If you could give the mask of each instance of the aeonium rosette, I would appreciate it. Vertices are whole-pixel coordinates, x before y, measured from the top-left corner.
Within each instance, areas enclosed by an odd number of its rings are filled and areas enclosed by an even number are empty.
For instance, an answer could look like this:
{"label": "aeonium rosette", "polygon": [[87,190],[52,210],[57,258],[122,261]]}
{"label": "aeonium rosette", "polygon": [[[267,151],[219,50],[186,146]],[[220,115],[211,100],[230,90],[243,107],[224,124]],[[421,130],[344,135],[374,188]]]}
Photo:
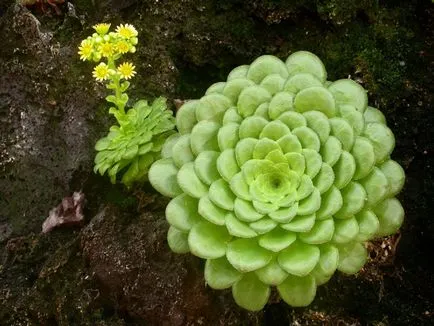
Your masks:
{"label": "aeonium rosette", "polygon": [[322,61],[311,53],[302,51],[291,54],[285,63],[271,55],[261,56],[251,64],[235,68],[224,82],[213,84],[201,99],[187,102],[178,111],[176,121],[178,132],[167,139],[162,150],[162,159],[155,162],[149,172],[149,179],[156,190],[172,199],[166,208],[166,218],[169,223],[168,242],[171,249],[178,253],[191,253],[206,260],[205,281],[214,289],[232,288],[234,298],[238,305],[250,310],[261,310],[268,300],[271,286],[276,286],[281,298],[291,306],[307,306],[314,300],[317,286],[326,283],[337,269],[349,275],[358,272],[366,262],[367,254],[364,244],[367,240],[395,233],[403,221],[404,212],[400,202],[394,197],[404,185],[404,173],[399,164],[389,158],[394,146],[394,137],[380,111],[367,105],[367,95],[362,86],[347,78],[329,83]]}

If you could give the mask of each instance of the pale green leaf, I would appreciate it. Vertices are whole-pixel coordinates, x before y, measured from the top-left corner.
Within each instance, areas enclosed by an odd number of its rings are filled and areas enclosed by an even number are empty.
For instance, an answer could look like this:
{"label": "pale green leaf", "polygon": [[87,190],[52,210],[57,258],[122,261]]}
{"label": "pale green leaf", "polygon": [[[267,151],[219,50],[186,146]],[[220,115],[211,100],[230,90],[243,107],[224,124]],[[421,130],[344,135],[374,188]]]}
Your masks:
{"label": "pale green leaf", "polygon": [[268,301],[271,291],[269,286],[262,283],[254,273],[250,273],[243,275],[243,278],[235,283],[232,288],[232,292],[235,302],[241,307],[248,310],[253,311],[259,311],[264,308],[265,305]]}
{"label": "pale green leaf", "polygon": [[188,237],[188,243],[192,254],[198,257],[206,259],[213,259],[223,257],[226,253],[227,243],[230,241],[231,237],[224,226],[218,226],[213,224],[206,221],[203,221],[194,225],[190,231]]}
{"label": "pale green leaf", "polygon": [[314,299],[316,294],[316,290],[317,286],[314,277],[310,275],[304,277],[300,277],[292,275],[289,275],[281,284],[277,286],[277,290],[284,301],[291,306],[296,307],[304,307],[310,305]]}
{"label": "pale green leaf", "polygon": [[174,227],[170,226],[168,231],[167,238],[168,244],[171,250],[176,253],[181,254],[187,253],[191,251],[190,250],[188,243],[188,233],[185,233],[180,231]]}
{"label": "pale green leaf", "polygon": [[184,232],[188,232],[193,226],[195,224],[200,221],[200,217],[198,214],[198,203],[197,199],[189,196],[184,193],[176,197],[170,201],[166,208],[165,214],[167,220],[169,224],[175,227],[180,231]]}
{"label": "pale green leaf", "polygon": [[327,73],[324,65],[320,59],[314,54],[310,52],[306,51],[297,51],[290,55],[285,62],[288,68],[289,75],[292,76],[301,73],[309,73],[313,75],[318,78],[321,82],[325,82],[327,78]]}
{"label": "pale green leaf", "polygon": [[293,275],[300,276],[300,277],[308,275],[318,263],[320,255],[320,251],[318,247],[314,245],[305,244],[297,241],[295,242],[287,248],[280,252],[278,256],[278,260],[279,264],[284,270]]}
{"label": "pale green leaf", "polygon": [[182,193],[182,191],[178,183],[177,178],[178,170],[172,159],[162,159],[155,162],[151,167],[148,174],[148,177],[151,184],[158,192],[165,196],[173,198],[177,196]]}
{"label": "pale green leaf", "polygon": [[263,267],[267,265],[271,261],[272,257],[271,252],[259,246],[259,245],[255,239],[238,239],[229,243],[227,247],[226,256],[231,265],[235,268],[241,272],[245,273],[253,271]]}
{"label": "pale green leaf", "polygon": [[204,277],[206,282],[211,288],[220,290],[228,288],[232,286],[236,282],[240,280],[244,275],[232,267],[225,257],[222,257],[217,259],[208,259],[206,262],[204,272]]}

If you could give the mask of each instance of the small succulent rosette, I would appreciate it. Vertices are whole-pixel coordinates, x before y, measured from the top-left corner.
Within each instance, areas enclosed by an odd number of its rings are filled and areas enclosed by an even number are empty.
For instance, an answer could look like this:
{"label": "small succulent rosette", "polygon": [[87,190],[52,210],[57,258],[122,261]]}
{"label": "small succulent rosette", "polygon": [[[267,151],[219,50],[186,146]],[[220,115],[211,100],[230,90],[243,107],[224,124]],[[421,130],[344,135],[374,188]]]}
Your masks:
{"label": "small succulent rosette", "polygon": [[164,195],[173,198],[166,208],[166,218],[169,223],[168,244],[175,253],[190,253],[206,260],[205,281],[214,289],[232,288],[233,296],[238,305],[252,311],[263,309],[270,295],[271,286],[275,286],[283,300],[292,306],[307,306],[314,300],[317,286],[327,282],[336,270],[349,274],[357,273],[367,261],[366,241],[395,233],[403,222],[404,211],[396,196],[403,186],[405,177],[401,166],[389,158],[396,142],[380,110],[368,106],[367,94],[363,87],[349,79],[328,82],[325,67],[319,58],[310,52],[300,51],[289,56],[285,62],[271,55],[261,56],[250,65],[243,65],[232,70],[226,81],[212,85],[201,99],[187,102],[178,111],[176,121],[178,132],[167,139],[162,149],[162,158],[154,163],[149,172],[149,179],[155,189]]}
{"label": "small succulent rosette", "polygon": [[112,126],[107,136],[102,138],[96,143],[95,148],[98,152],[95,158],[95,163],[94,172],[103,175],[106,173],[110,176],[111,183],[115,183],[119,174],[122,175],[121,181],[129,188],[135,183],[146,181],[149,168],[153,162],[161,157],[160,152],[165,141],[170,135],[174,133],[174,119],[171,112],[167,107],[165,98],[157,98],[150,106],[146,100],[140,100],[124,114],[114,113],[118,118],[119,126]]}

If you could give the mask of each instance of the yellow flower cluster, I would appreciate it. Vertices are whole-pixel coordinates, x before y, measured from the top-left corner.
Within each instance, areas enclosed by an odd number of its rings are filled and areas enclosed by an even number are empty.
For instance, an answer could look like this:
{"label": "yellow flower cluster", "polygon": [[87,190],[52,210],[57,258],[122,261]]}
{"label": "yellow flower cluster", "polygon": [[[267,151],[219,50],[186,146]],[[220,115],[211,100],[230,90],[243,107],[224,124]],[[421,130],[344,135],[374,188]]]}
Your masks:
{"label": "yellow flower cluster", "polygon": [[134,26],[130,24],[122,24],[117,27],[115,32],[109,32],[111,24],[101,23],[93,26],[95,33],[91,36],[81,42],[78,53],[82,61],[91,60],[98,62],[103,58],[107,58],[107,63],[101,62],[93,69],[93,77],[98,81],[104,81],[108,79],[112,76],[117,76],[117,78],[128,80],[132,78],[136,74],[135,67],[131,62],[124,62],[116,67],[114,62],[124,54],[129,53],[134,53],[136,50],[135,46],[138,42],[138,33]]}
{"label": "yellow flower cluster", "polygon": [[82,41],[79,47],[79,51],[80,59],[84,61],[88,60],[92,60],[96,62],[100,61],[102,57],[117,59],[123,54],[130,52],[130,53],[134,53],[136,50],[135,46],[137,45],[138,41],[137,37],[138,33],[134,26],[130,24],[122,24],[117,27],[115,32],[109,32],[111,24],[103,23],[92,26],[96,32],[91,36]]}

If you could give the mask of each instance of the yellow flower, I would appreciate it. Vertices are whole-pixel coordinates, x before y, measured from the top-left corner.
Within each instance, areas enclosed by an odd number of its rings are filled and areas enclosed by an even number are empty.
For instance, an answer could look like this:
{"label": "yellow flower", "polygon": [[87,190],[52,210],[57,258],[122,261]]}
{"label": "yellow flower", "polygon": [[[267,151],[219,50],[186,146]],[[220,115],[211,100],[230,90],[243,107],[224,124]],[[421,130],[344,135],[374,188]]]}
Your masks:
{"label": "yellow flower", "polygon": [[105,35],[108,31],[111,25],[112,24],[106,23],[101,23],[93,26],[93,27],[98,34],[101,35]]}
{"label": "yellow flower", "polygon": [[116,32],[121,36],[128,39],[132,37],[134,37],[138,35],[138,33],[134,26],[130,24],[121,24],[116,28]]}
{"label": "yellow flower", "polygon": [[89,60],[91,57],[93,53],[93,44],[91,41],[87,40],[83,40],[81,43],[80,47],[79,45],[79,50],[78,54],[80,55],[80,59],[84,61]]}
{"label": "yellow flower", "polygon": [[116,43],[116,47],[118,52],[123,54],[129,52],[130,48],[130,44],[127,42],[122,40]]}
{"label": "yellow flower", "polygon": [[95,67],[93,73],[93,77],[98,81],[102,81],[108,79],[108,78],[110,75],[110,70],[108,66],[104,63],[101,63]]}
{"label": "yellow flower", "polygon": [[121,77],[127,80],[131,78],[136,74],[135,67],[135,66],[128,62],[127,62],[120,64],[117,69],[119,74],[121,75]]}
{"label": "yellow flower", "polygon": [[113,44],[109,42],[105,42],[100,45],[99,50],[100,51],[102,56],[107,57],[109,57],[113,55],[115,50]]}

